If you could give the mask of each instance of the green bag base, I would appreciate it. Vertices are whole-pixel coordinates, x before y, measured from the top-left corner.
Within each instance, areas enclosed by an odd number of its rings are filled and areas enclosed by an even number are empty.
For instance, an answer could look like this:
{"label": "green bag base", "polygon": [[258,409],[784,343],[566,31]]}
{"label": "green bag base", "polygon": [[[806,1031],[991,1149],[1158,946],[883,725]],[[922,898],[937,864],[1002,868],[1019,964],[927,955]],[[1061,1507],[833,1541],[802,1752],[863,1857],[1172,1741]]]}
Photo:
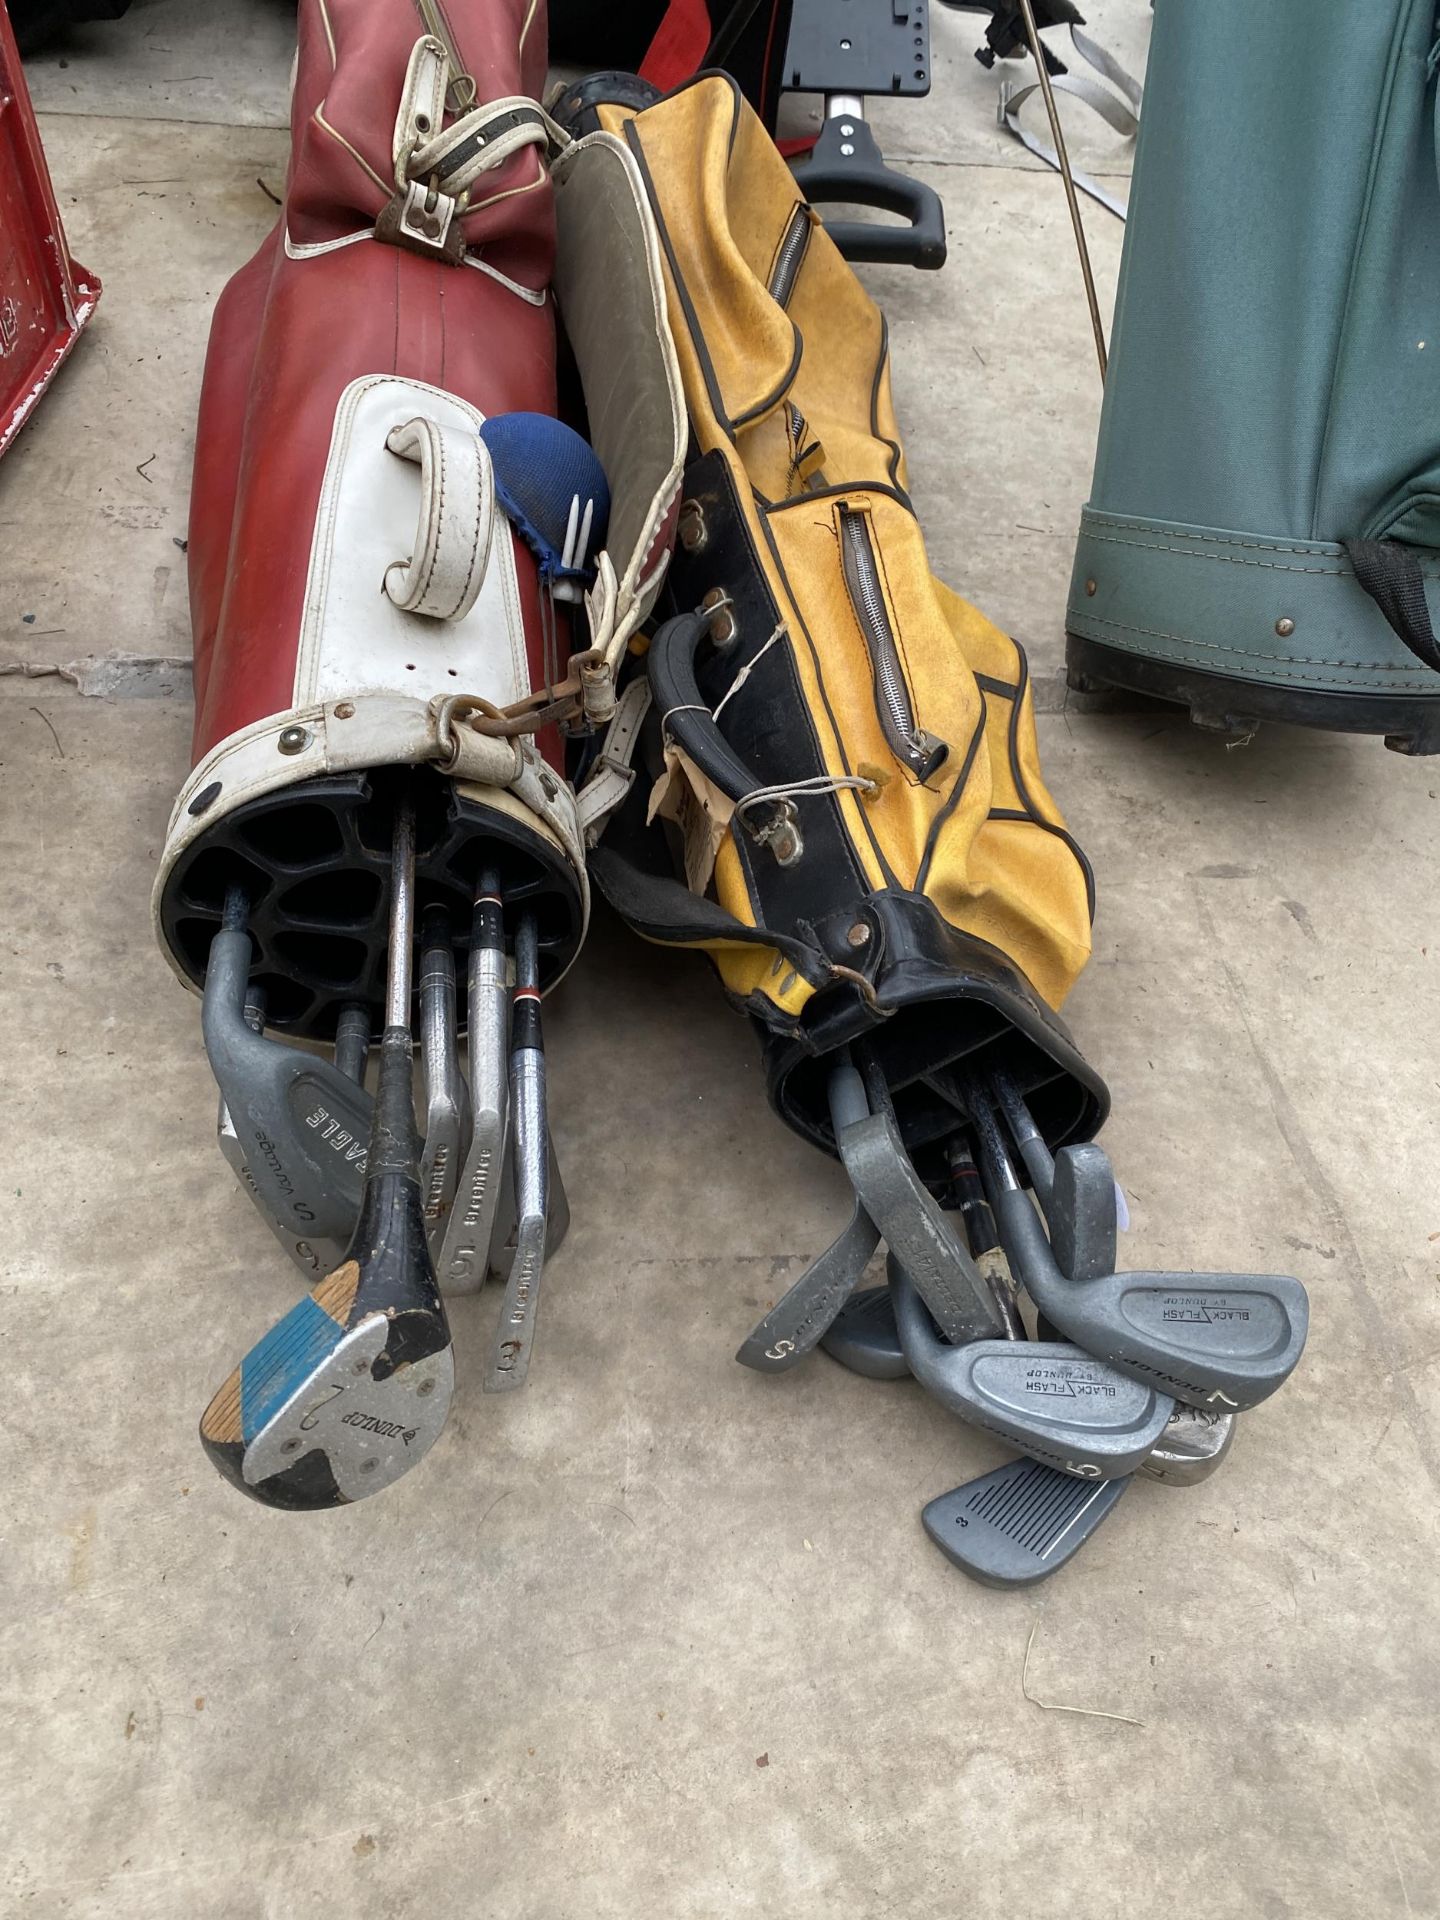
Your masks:
{"label": "green bag base", "polygon": [[1072,632],[1067,637],[1067,683],[1073,691],[1084,694],[1124,691],[1188,707],[1192,723],[1207,730],[1236,734],[1252,731],[1261,723],[1272,722],[1340,732],[1382,734],[1389,749],[1408,755],[1440,754],[1440,692],[1433,696],[1371,694],[1307,689],[1209,673],[1181,661],[1149,657]]}

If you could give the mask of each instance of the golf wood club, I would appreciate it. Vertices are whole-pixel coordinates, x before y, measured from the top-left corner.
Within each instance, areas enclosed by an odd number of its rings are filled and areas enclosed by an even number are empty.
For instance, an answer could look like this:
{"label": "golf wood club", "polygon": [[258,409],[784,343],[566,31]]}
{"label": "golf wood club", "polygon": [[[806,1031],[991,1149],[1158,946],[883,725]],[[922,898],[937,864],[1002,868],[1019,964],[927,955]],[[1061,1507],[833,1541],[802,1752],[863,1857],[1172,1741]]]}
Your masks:
{"label": "golf wood club", "polygon": [[[329,1270],[341,1256],[342,1246],[334,1241],[292,1232],[273,1214],[257,1186],[236,1132],[225,1098],[220,1094],[217,1116],[217,1144],[223,1157],[288,1256],[310,1281]],[[252,1032],[263,1035],[266,995],[263,986],[252,982],[245,991],[244,1018]]]}
{"label": "golf wood club", "polygon": [[201,1418],[201,1439],[212,1462],[235,1486],[266,1505],[289,1509],[331,1508],[361,1499],[391,1484],[424,1457],[444,1426],[453,1390],[453,1355],[448,1324],[426,1245],[413,1104],[410,1013],[414,874],[414,815],[408,795],[396,805],[392,860],[392,901],[385,1013],[372,1133],[359,1214],[345,1260],[260,1340],[220,1388]]}

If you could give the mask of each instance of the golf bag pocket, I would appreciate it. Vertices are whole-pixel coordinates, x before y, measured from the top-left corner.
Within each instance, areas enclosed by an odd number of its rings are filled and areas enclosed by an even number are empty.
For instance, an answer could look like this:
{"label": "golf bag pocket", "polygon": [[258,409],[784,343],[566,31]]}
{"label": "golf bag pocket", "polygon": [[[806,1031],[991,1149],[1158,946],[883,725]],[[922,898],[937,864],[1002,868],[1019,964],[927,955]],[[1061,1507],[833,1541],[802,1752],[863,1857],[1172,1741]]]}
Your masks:
{"label": "golf bag pocket", "polygon": [[[202,389],[188,547],[195,660],[194,764],[173,812],[154,897],[160,941],[181,978],[199,988],[228,887],[243,886],[269,1025],[308,1039],[332,1040],[341,1007],[382,1001],[389,806],[398,768],[428,768],[416,785],[418,892],[467,927],[478,870],[494,866],[507,901],[540,921],[540,982],[548,989],[575,957],[589,916],[583,828],[565,768],[570,739],[609,722],[618,663],[658,592],[674,535],[684,424],[655,232],[633,157],[613,134],[572,142],[536,103],[545,78],[545,17],[525,0],[449,0],[439,38],[412,9],[374,0],[302,0],[292,108],[292,159],[279,224],[218,301]],[[583,402],[576,429],[558,419],[556,301],[563,307]]]}
{"label": "golf bag pocket", "polygon": [[930,1077],[974,1054],[1008,1065],[1031,1093],[1038,1122],[1054,1145],[1091,1135],[1105,1114],[1105,1088],[1078,1055],[1057,1012],[1090,953],[1091,876],[1039,774],[1032,691],[1022,650],[931,575],[892,406],[885,320],[826,234],[755,115],[725,76],[706,76],[649,108],[601,107],[601,123],[623,135],[642,176],[660,237],[691,440],[665,617],[634,670],[580,806],[593,840],[591,877],[615,907],[647,938],[706,950],[732,999],[755,1018],[765,1048],[770,1098],[784,1120],[823,1147],[834,1144],[826,1079],[839,1050],[858,1044],[925,1176],[940,1180],[940,1148],[958,1122]]}

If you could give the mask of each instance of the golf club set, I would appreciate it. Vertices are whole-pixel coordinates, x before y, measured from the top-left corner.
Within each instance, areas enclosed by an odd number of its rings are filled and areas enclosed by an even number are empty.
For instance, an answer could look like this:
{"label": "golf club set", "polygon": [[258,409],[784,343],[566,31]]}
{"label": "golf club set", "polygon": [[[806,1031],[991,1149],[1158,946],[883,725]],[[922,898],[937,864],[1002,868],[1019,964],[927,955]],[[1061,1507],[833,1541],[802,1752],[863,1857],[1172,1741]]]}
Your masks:
{"label": "golf club set", "polygon": [[[173,809],[153,899],[158,938],[178,976],[200,996],[223,1155],[309,1289],[230,1371],[200,1421],[205,1451],[232,1484],[270,1508],[335,1509],[389,1487],[435,1445],[457,1384],[445,1298],[495,1285],[487,1392],[526,1382],[546,1267],[569,1223],[549,1127],[540,1003],[582,952],[594,886],[632,930],[661,949],[703,954],[760,1041],[768,1101],[781,1122],[842,1163],[855,1195],[848,1223],[741,1346],[744,1365],[781,1373],[818,1348],[870,1378],[915,1379],[944,1406],[1024,1457],[927,1507],[925,1526],[955,1564],[991,1585],[1025,1585],[1066,1563],[1137,1475],[1185,1486],[1216,1470],[1240,1415],[1273,1393],[1298,1363],[1308,1322],[1304,1289],[1284,1276],[1117,1271],[1118,1188],[1097,1136],[1110,1098],[1059,1013],[1090,955],[1095,878],[1044,782],[1025,651],[933,574],[908,484],[884,318],[731,74],[706,70],[662,95],[632,75],[598,72],[540,104],[547,52],[532,0],[301,0],[289,171],[280,223],[218,301],[202,392],[188,550],[197,689],[194,762]],[[883,1242],[889,1287],[860,1288]]]}
{"label": "golf club set", "polygon": [[221,1092],[217,1132],[220,1148],[288,1255],[318,1285],[253,1347],[218,1390],[200,1422],[205,1451],[227,1479],[270,1506],[329,1507],[379,1491],[424,1456],[444,1425],[454,1384],[450,1331],[441,1290],[475,1292],[493,1273],[505,1286],[484,1389],[499,1393],[525,1384],[548,1245],[563,1239],[569,1216],[548,1133],[535,913],[519,908],[508,953],[505,902],[496,870],[483,868],[476,889],[468,953],[471,1086],[461,1071],[457,1037],[455,956],[446,909],[433,905],[420,917],[418,1001],[425,1114],[423,1146],[413,1116],[413,983],[416,936],[414,804],[403,792],[394,807],[386,997],[374,1094],[365,1091],[372,1014],[358,1002],[340,1009],[333,1063],[263,1035],[264,992],[248,984],[252,952],[244,887],[231,886],[210,952],[203,1003],[205,1046]]}
{"label": "golf club set", "polygon": [[[1215,1472],[1231,1447],[1237,1417],[1272,1395],[1299,1363],[1308,1327],[1308,1298],[1300,1281],[1281,1275],[1116,1271],[1120,1195],[1107,1154],[1094,1141],[1050,1152],[1011,1074],[963,1065],[930,1074],[931,1085],[966,1123],[948,1142],[948,1213],[919,1180],[897,1134],[884,1080],[844,1060],[830,1070],[829,1094],[839,1155],[856,1194],[850,1223],[753,1330],[735,1357],[760,1372],[787,1371],[817,1346],[859,1375],[885,1382],[912,1378],[957,1418],[1020,1449],[1024,1456],[929,1502],[922,1515],[927,1534],[952,1562],[981,1583],[997,1587],[1029,1586],[1058,1570],[1087,1542],[1138,1474],[1171,1486],[1194,1486]],[[881,1241],[886,1245],[888,1286],[854,1290]],[[1035,1337],[1021,1314],[1028,1296]]]}

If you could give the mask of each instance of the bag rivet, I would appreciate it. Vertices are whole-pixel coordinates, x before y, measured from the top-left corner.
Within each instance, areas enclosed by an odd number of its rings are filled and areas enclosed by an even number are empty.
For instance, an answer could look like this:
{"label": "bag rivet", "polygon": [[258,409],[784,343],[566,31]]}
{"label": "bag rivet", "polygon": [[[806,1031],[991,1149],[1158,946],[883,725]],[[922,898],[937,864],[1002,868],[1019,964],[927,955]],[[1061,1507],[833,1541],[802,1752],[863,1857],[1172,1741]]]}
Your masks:
{"label": "bag rivet", "polygon": [[1294,634],[1296,621],[1289,617],[1282,617],[1275,622],[1275,633],[1282,638],[1287,638]]}
{"label": "bag rivet", "polygon": [[352,701],[346,700],[337,704],[334,710],[335,717],[342,720],[346,720],[354,716],[356,710],[355,705]]}
{"label": "bag rivet", "polygon": [[303,752],[310,742],[310,734],[306,728],[299,726],[290,726],[280,732],[277,742],[278,751],[285,755],[295,755]]}
{"label": "bag rivet", "polygon": [[712,588],[703,597],[700,609],[709,615],[706,623],[708,636],[715,647],[721,650],[728,647],[737,639],[738,630],[729,596],[722,588]]}
{"label": "bag rivet", "polygon": [[868,945],[872,936],[870,927],[862,920],[851,925],[847,933],[847,943],[853,949],[863,948]]}
{"label": "bag rivet", "polygon": [[1085,592],[1088,597],[1093,597],[1097,591],[1097,582],[1092,578],[1086,580],[1085,587]]}
{"label": "bag rivet", "polygon": [[707,540],[707,532],[703,510],[698,502],[691,500],[682,502],[678,519],[678,536],[681,546],[687,553],[694,554],[703,550]]}

